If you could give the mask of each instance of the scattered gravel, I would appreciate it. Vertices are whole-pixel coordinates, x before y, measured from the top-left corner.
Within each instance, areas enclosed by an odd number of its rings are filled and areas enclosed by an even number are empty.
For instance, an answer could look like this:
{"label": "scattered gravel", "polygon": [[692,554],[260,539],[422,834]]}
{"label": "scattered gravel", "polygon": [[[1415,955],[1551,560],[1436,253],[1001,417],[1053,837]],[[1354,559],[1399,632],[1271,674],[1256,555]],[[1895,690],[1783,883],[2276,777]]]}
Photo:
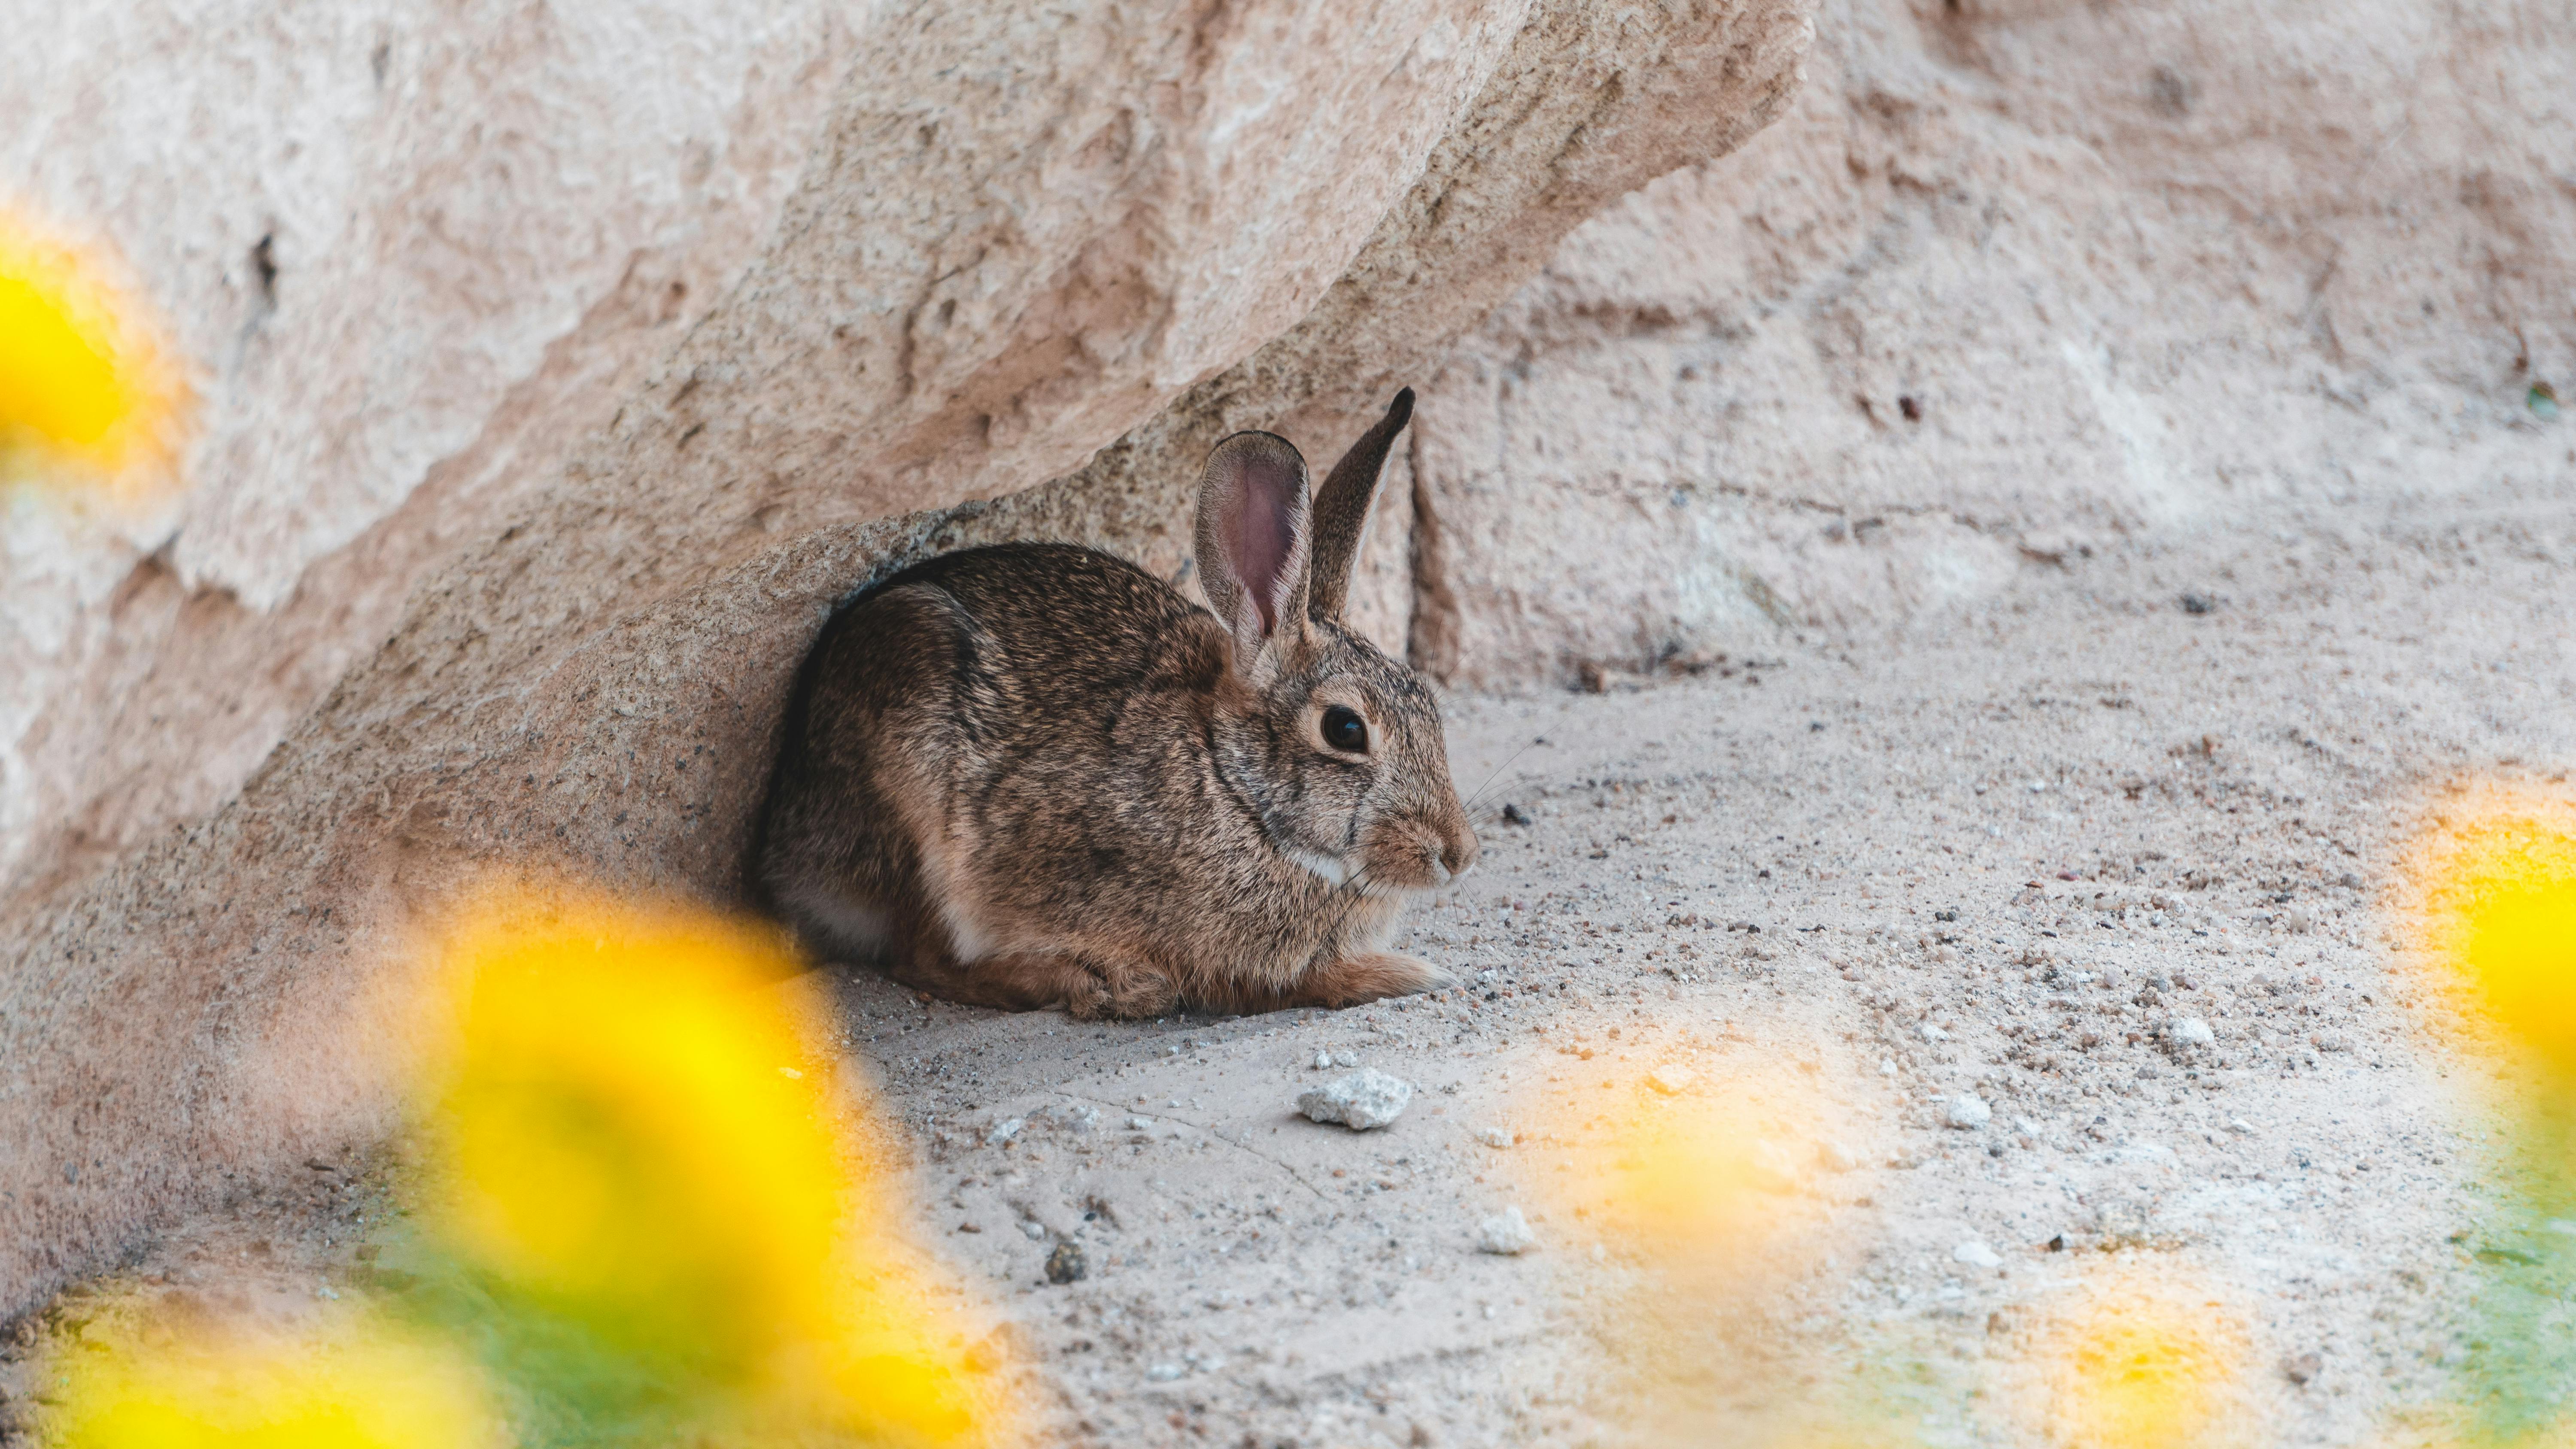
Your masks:
{"label": "scattered gravel", "polygon": [[[1723,1404],[1778,1395],[1787,1366],[1824,1374],[1815,1394],[1903,1392],[1927,1443],[2000,1446],[2044,1438],[2008,1415],[2029,1369],[2109,1292],[2167,1292],[2230,1323],[2245,1360],[2229,1410],[2247,1443],[2315,1448],[2383,1442],[2399,1415],[2456,1401],[2482,1292],[2529,1270],[2488,1241],[2493,1153],[2444,1004],[2415,985],[2385,906],[2426,793],[2457,776],[2548,777],[2576,765],[2576,657],[2565,650],[2565,559],[2576,556],[2576,499],[2547,488],[2422,504],[2281,507],[2252,522],[2073,554],[1907,632],[1827,631],[1761,645],[1778,662],[1591,694],[1444,699],[1448,746],[1462,791],[1518,802],[1527,826],[1479,825],[1487,854],[1471,877],[1408,910],[1392,945],[1445,967],[1460,985],[1406,1003],[1184,1022],[1199,1050],[1165,1054],[1167,1027],[944,1011],[927,1030],[912,995],[860,972],[844,991],[854,1047],[910,1122],[941,1121],[967,1083],[990,1115],[1033,1114],[1006,1162],[929,1148],[922,1184],[953,1255],[1032,1297],[1005,1301],[1062,1410],[1039,1444],[1402,1444],[1413,1420],[1457,1444],[1724,1442],[1765,1436]],[[1638,1438],[1617,1354],[1595,1333],[1637,1271],[1561,1193],[1630,1113],[1665,1111],[1723,1087],[1776,1105],[1748,1171],[1765,1215],[1793,1224],[1763,1298],[1686,1345],[1719,1405],[1698,1438]],[[1360,1064],[1416,1082],[1426,1099],[1363,1138],[1279,1123],[1280,1105]],[[1094,1192],[1120,1197],[1120,1220],[1083,1229],[1093,1277],[1069,1290],[1039,1286],[1011,1199],[1079,1217]],[[1196,1104],[1130,1141],[1040,1132],[1032,1108],[1074,1093],[1121,1117],[1182,1097]],[[1547,1240],[1515,1256],[1475,1251],[1507,1201]],[[2227,607],[2186,623],[2174,595],[2224,582]],[[1646,1083],[1657,1063],[1686,1063],[1701,1080],[1672,1099]],[[2303,1385],[2273,1364],[2315,1352],[2324,1370]],[[1211,1351],[1260,1371],[1211,1376]],[[1978,1129],[1948,1125],[1963,1093]]]}
{"label": "scattered gravel", "polygon": [[1089,1268],[1085,1253],[1079,1243],[1067,1238],[1058,1242],[1046,1260],[1044,1270],[1047,1279],[1051,1284],[1064,1285],[1080,1281],[1088,1276]]}

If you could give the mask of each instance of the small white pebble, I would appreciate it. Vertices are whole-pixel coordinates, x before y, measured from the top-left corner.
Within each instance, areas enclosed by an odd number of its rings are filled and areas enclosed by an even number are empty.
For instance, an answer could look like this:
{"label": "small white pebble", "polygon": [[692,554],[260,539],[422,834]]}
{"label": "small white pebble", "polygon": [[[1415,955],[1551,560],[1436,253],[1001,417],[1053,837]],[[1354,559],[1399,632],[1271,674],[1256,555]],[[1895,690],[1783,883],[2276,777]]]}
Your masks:
{"label": "small white pebble", "polygon": [[1394,1121],[1407,1107],[1414,1088],[1410,1083],[1374,1069],[1365,1069],[1300,1093],[1295,1104],[1300,1112],[1317,1123],[1338,1123],[1359,1131],[1374,1130]]}
{"label": "small white pebble", "polygon": [[1946,1107],[1945,1120],[1949,1126],[1962,1129],[1982,1129],[1992,1120],[1992,1107],[1973,1093],[1962,1093],[1950,1099]]}
{"label": "small white pebble", "polygon": [[2208,1046],[2214,1044],[2214,1032],[2207,1020],[2197,1017],[2180,1017],[2170,1019],[2167,1024],[2167,1034],[2173,1040],[2188,1046]]}
{"label": "small white pebble", "polygon": [[1011,1141],[1024,1127],[1024,1119],[1012,1118],[994,1125],[987,1134],[986,1144],[996,1146]]}
{"label": "small white pebble", "polygon": [[1657,1093],[1667,1096],[1677,1095],[1689,1089],[1697,1081],[1697,1074],[1689,1068],[1668,1065],[1658,1067],[1649,1073],[1646,1079],[1648,1086]]}
{"label": "small white pebble", "polygon": [[1500,1255],[1518,1255],[1534,1245],[1535,1235],[1521,1210],[1515,1206],[1482,1220],[1478,1226],[1478,1251]]}
{"label": "small white pebble", "polygon": [[1954,1250],[1952,1256],[1955,1261],[1983,1268],[1993,1268],[2001,1265],[2002,1259],[1990,1246],[1981,1240],[1969,1240],[1958,1245]]}
{"label": "small white pebble", "polygon": [[802,1079],[803,1073],[795,1068],[783,1066],[777,1068],[780,1075],[792,1080]]}
{"label": "small white pebble", "polygon": [[1480,1130],[1477,1134],[1477,1139],[1490,1148],[1507,1149],[1513,1146],[1516,1140],[1514,1133],[1504,1127],[1490,1126]]}
{"label": "small white pebble", "polygon": [[1333,1064],[1331,1053],[1318,1051],[1311,1064],[1311,1070],[1329,1070]]}

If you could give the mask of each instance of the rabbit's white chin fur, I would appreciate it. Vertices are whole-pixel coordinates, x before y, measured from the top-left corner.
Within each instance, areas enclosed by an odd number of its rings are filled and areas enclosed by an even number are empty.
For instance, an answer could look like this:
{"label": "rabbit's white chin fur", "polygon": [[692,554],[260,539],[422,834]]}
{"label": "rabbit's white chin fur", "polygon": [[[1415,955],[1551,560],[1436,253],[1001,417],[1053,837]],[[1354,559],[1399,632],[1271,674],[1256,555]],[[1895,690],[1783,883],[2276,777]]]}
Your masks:
{"label": "rabbit's white chin fur", "polygon": [[1290,849],[1285,852],[1291,860],[1312,872],[1328,883],[1337,887],[1347,882],[1353,873],[1353,866],[1345,859],[1302,849]]}
{"label": "rabbit's white chin fur", "polygon": [[[1334,887],[1342,887],[1361,874],[1365,867],[1348,858],[1331,856],[1305,849],[1290,849],[1283,852],[1294,862]],[[1385,880],[1375,875],[1359,880],[1358,890],[1361,895],[1378,898],[1416,897],[1433,888]],[[1440,870],[1442,884],[1452,877],[1446,869],[1435,864],[1434,869]]]}

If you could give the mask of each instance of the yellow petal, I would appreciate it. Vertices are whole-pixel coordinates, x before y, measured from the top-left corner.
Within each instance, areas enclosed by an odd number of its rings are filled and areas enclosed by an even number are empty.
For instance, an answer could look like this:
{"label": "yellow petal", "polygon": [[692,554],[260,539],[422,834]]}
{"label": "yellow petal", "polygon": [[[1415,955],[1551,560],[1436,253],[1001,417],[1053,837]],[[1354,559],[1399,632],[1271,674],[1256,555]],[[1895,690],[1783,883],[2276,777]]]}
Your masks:
{"label": "yellow petal", "polygon": [[813,1059],[774,987],[800,966],[778,934],[691,911],[638,909],[576,892],[492,892],[467,913],[444,947],[457,1043],[437,1089],[432,1125],[443,1168],[429,1223],[504,1296],[572,1318],[621,1351],[729,1392],[764,1397],[769,1411],[912,1445],[984,1442],[1004,1418],[995,1390],[965,1366],[958,1328],[890,1230],[884,1168],[836,1131],[829,1072]]}
{"label": "yellow petal", "polygon": [[251,1339],[223,1342],[184,1341],[149,1350],[126,1345],[70,1354],[57,1369],[67,1381],[62,1404],[51,1417],[52,1441],[63,1449],[465,1449],[502,1442],[479,1376],[454,1353],[379,1323],[361,1321],[324,1340]]}
{"label": "yellow petal", "polygon": [[186,391],[141,304],[108,280],[103,265],[48,236],[26,220],[0,209],[0,466],[0,479],[36,473],[104,480],[165,465],[173,454]]}

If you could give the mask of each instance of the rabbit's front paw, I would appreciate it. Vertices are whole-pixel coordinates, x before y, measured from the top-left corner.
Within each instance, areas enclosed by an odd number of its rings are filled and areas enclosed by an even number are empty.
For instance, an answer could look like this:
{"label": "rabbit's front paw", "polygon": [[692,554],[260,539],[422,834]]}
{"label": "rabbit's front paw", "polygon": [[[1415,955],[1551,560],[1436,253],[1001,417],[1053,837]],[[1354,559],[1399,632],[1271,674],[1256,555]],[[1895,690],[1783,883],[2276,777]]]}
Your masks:
{"label": "rabbit's front paw", "polygon": [[1447,985],[1451,979],[1443,970],[1418,958],[1394,952],[1373,952],[1344,958],[1318,969],[1301,984],[1300,996],[1321,1005],[1340,1008],[1389,997],[1417,994]]}

